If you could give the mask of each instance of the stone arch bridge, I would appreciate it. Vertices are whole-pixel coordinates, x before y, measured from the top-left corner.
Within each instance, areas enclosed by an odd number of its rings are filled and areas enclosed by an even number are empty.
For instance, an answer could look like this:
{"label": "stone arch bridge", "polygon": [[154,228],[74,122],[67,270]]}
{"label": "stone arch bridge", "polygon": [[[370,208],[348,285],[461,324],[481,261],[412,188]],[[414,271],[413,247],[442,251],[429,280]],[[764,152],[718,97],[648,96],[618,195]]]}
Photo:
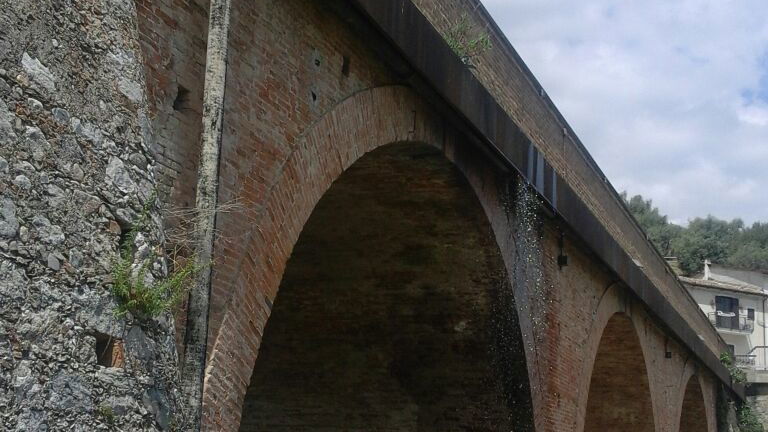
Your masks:
{"label": "stone arch bridge", "polygon": [[[204,431],[476,430],[585,431],[716,431],[718,397],[741,398],[744,392],[717,359],[726,346],[626,210],[620,198],[478,0],[233,1],[213,1],[137,0],[139,37],[154,128],[159,187],[163,200],[181,206],[194,205],[201,137],[220,146],[216,178],[218,204],[237,204],[217,215],[210,291],[202,408]],[[492,47],[463,63],[443,39],[462,18],[490,38]],[[180,333],[206,317],[190,313],[177,324]],[[218,106],[205,106],[206,92],[223,96]]]}

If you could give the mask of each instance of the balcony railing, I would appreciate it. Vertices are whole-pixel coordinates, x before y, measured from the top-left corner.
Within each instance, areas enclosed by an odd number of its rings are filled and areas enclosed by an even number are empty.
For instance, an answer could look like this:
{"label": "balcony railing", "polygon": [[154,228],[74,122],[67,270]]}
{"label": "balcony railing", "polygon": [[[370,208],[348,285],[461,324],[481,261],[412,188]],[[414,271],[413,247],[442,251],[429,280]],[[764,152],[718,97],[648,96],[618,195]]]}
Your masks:
{"label": "balcony railing", "polygon": [[738,354],[734,356],[735,365],[745,370],[764,371],[768,370],[768,366],[766,363],[766,359],[768,359],[768,346],[755,346],[750,351],[745,354]]}
{"label": "balcony railing", "polygon": [[746,368],[755,368],[757,355],[751,354],[745,355],[734,355],[736,366]]}
{"label": "balcony railing", "polygon": [[726,316],[713,311],[708,314],[709,319],[714,326],[718,329],[749,333],[753,332],[754,328],[754,320],[743,316]]}

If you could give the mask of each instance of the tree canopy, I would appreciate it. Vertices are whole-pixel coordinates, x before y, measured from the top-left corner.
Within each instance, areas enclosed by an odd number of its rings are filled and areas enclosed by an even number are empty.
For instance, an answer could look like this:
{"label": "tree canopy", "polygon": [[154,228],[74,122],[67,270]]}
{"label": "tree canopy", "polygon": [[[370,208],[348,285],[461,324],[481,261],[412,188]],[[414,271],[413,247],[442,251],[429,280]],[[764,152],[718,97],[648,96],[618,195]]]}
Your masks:
{"label": "tree canopy", "polygon": [[669,222],[667,216],[662,214],[657,207],[653,206],[652,200],[636,195],[629,199],[624,191],[622,196],[628,208],[645,232],[650,240],[664,256],[677,256],[681,268],[687,275],[701,271],[705,259],[718,263],[746,269],[768,271],[768,223],[756,222],[750,226],[746,226],[741,219],[734,219],[730,221],[722,220],[710,215],[704,218],[698,217],[689,221],[688,226],[684,227]]}

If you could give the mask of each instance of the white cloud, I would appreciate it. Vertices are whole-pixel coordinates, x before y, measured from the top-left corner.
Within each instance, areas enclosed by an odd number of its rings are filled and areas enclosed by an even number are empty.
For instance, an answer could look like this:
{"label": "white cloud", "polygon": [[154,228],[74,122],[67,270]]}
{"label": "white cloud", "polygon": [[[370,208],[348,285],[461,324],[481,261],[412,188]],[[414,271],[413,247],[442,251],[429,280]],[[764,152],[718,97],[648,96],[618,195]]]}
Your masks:
{"label": "white cloud", "polygon": [[768,107],[764,106],[758,106],[752,105],[743,107],[739,110],[738,115],[739,120],[747,124],[759,126],[768,126]]}
{"label": "white cloud", "polygon": [[745,221],[768,220],[768,99],[768,3],[763,0],[647,0],[639,3],[616,0],[484,0],[486,6],[617,189],[648,196],[676,222],[710,214],[723,218],[742,217]]}

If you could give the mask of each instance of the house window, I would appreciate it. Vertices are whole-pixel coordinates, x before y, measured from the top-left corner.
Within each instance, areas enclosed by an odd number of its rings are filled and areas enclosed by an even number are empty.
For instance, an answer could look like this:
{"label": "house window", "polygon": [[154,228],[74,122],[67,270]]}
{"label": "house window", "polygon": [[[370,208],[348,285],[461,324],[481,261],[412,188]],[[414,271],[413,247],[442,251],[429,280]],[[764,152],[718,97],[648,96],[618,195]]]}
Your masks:
{"label": "house window", "polygon": [[755,310],[751,308],[748,308],[747,311],[747,318],[754,321],[755,317]]}
{"label": "house window", "polygon": [[715,296],[716,304],[716,325],[718,328],[739,329],[739,310],[738,299],[724,296]]}
{"label": "house window", "polygon": [[727,347],[728,351],[732,357],[735,356],[735,346],[730,344],[727,344]]}

